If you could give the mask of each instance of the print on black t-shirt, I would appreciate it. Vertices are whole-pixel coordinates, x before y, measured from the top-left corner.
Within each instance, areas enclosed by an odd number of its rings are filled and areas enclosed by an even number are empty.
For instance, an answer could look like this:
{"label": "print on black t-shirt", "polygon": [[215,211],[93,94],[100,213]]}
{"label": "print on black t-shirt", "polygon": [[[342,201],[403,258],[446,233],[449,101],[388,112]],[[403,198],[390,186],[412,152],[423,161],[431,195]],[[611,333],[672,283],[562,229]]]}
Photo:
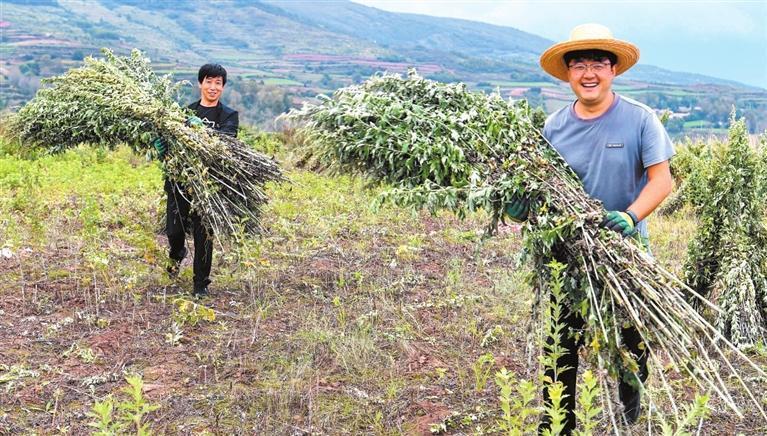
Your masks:
{"label": "print on black t-shirt", "polygon": [[218,114],[217,107],[207,107],[199,105],[196,111],[199,118],[205,123],[207,127],[214,129],[218,129],[219,127],[217,118]]}

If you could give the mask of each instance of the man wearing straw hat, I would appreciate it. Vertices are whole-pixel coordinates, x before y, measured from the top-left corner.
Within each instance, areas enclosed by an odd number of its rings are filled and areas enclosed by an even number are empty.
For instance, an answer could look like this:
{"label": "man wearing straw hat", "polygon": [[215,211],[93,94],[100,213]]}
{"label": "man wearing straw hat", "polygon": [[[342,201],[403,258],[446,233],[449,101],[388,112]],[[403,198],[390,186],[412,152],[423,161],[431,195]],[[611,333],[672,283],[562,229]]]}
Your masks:
{"label": "man wearing straw hat", "polygon": [[[648,236],[645,218],[668,196],[673,186],[668,162],[674,153],[672,142],[658,118],[649,107],[613,92],[611,86],[614,78],[628,70],[639,60],[639,50],[634,44],[615,39],[607,27],[596,24],[585,24],[573,28],[569,40],[553,45],[540,56],[540,64],[545,71],[558,79],[569,83],[577,98],[574,102],[550,115],[546,121],[543,134],[579,176],[588,194],[602,202],[608,212],[601,225],[625,236],[638,235],[646,245]],[[624,406],[623,415],[627,423],[632,424],[639,418],[641,387],[647,376],[647,360],[639,333],[631,327],[622,329],[623,343],[639,364],[639,372],[624,374],[619,383],[619,397]],[[568,354],[557,361],[557,368],[568,368],[560,373],[559,379],[565,387],[564,407],[568,411],[563,434],[570,434],[575,428],[576,375],[578,366],[578,341],[570,334],[563,334],[560,339]],[[520,221],[527,216],[527,200],[519,199],[508,206],[507,213]],[[572,334],[583,328],[584,320],[574,311],[563,320]],[[545,418],[539,430],[550,428]],[[548,403],[548,392],[544,389],[544,401]]]}

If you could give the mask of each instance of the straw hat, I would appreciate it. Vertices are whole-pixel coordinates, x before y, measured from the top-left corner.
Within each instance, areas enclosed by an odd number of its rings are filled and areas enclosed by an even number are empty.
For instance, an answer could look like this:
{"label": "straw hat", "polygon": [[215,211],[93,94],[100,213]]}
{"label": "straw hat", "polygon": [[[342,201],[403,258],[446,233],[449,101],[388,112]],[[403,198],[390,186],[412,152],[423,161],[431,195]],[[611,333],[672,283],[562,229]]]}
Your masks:
{"label": "straw hat", "polygon": [[563,81],[568,81],[568,69],[564,61],[564,56],[567,52],[579,50],[597,49],[611,52],[617,56],[616,75],[619,75],[631,68],[639,59],[639,49],[633,44],[614,38],[611,31],[605,26],[598,24],[584,24],[576,27],[571,31],[569,40],[554,45],[545,51],[540,58],[540,65],[546,72]]}

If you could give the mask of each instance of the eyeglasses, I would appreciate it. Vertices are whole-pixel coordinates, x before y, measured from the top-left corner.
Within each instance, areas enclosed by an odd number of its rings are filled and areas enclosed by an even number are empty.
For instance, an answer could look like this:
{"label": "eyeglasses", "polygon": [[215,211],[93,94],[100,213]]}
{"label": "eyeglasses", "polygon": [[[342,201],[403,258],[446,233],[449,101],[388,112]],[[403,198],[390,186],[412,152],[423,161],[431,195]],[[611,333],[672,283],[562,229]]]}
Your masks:
{"label": "eyeglasses", "polygon": [[610,69],[611,65],[609,62],[605,63],[595,63],[589,64],[579,63],[567,66],[575,75],[583,75],[587,70],[591,70],[596,74],[600,74]]}

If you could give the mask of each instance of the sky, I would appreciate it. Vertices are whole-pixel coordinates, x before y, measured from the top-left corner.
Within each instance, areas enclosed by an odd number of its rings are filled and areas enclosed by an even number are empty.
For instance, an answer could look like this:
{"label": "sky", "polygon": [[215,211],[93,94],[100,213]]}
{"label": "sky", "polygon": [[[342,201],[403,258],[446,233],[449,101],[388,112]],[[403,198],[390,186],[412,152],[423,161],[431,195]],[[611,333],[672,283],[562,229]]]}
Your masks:
{"label": "sky", "polygon": [[559,42],[567,39],[572,28],[580,24],[594,22],[608,26],[616,38],[631,42],[638,46],[641,52],[640,63],[658,66],[670,70],[697,73],[735,81],[767,89],[767,0],[720,1],[644,0],[612,1],[488,0],[471,1],[459,0],[446,1],[427,0],[352,0],[358,3],[393,12],[404,12],[465,19],[512,27]]}

